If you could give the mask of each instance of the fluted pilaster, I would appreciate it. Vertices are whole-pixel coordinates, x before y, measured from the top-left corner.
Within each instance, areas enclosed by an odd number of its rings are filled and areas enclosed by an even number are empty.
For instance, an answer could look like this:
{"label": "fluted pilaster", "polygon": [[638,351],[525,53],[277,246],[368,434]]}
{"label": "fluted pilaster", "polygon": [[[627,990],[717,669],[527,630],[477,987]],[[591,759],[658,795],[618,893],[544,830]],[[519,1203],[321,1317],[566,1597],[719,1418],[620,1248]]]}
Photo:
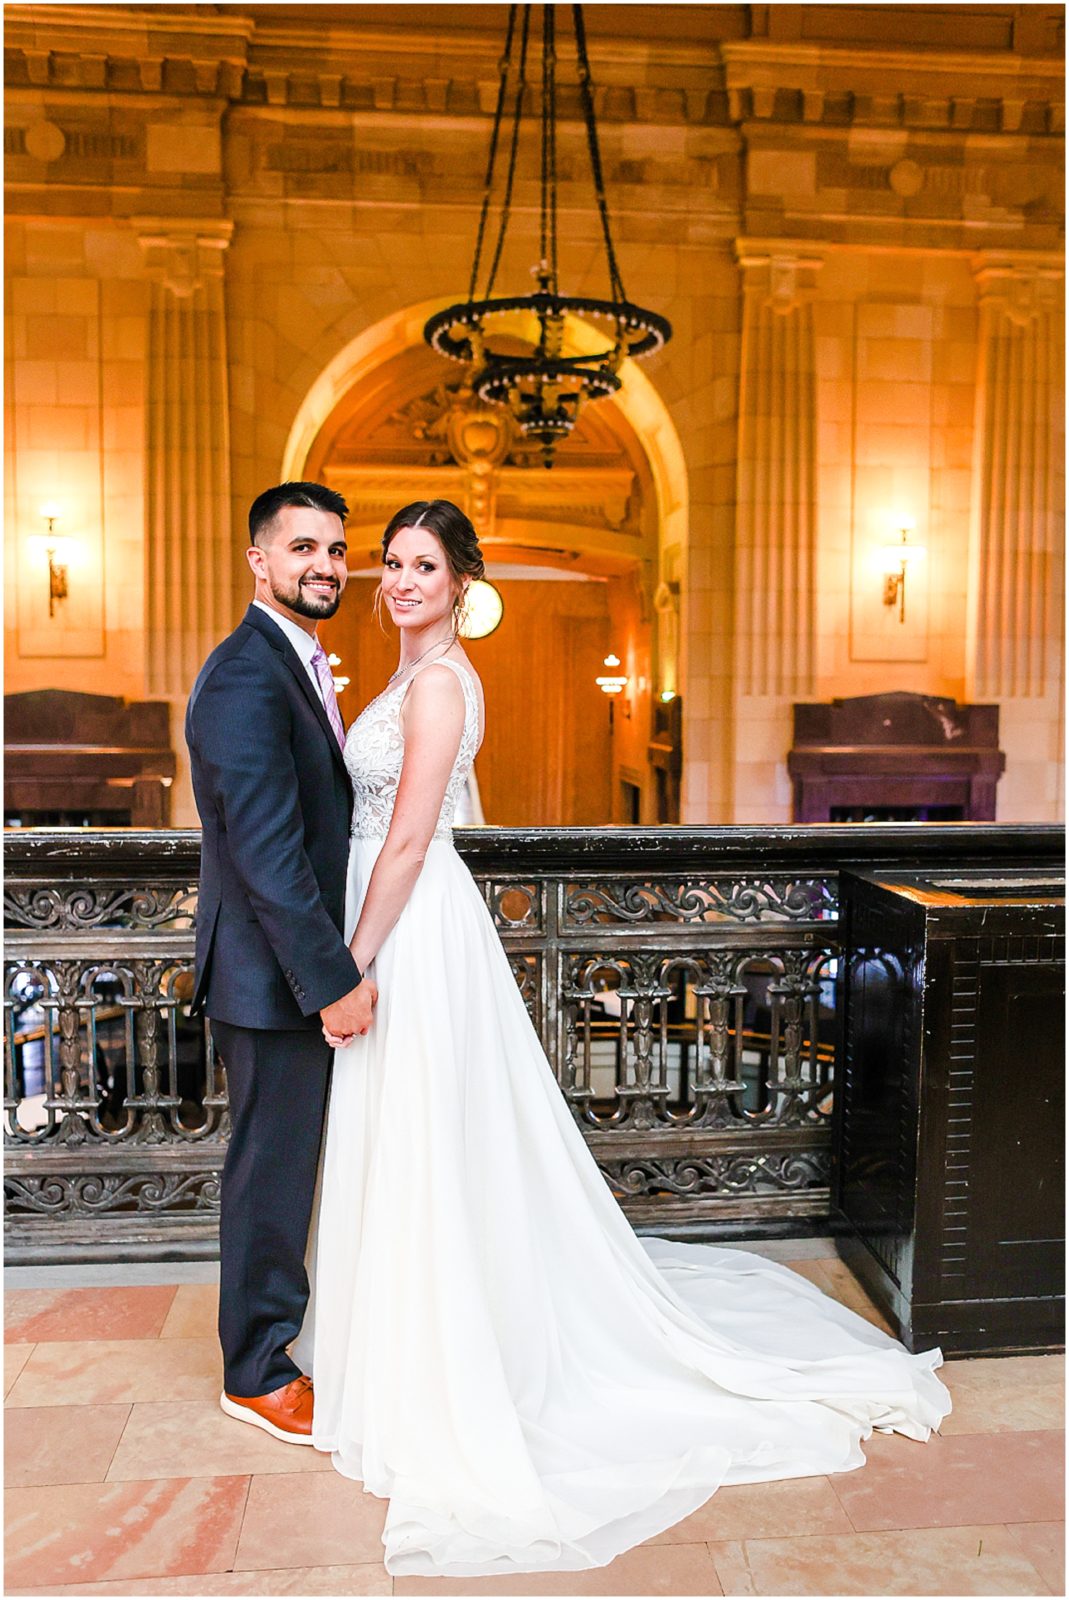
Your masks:
{"label": "fluted pilaster", "polygon": [[147,269],[152,279],[148,348],[146,446],[146,560],[147,692],[172,696],[186,694],[204,657],[232,625],[232,570],[224,258],[233,226],[228,221],[135,219]]}
{"label": "fluted pilaster", "polygon": [[1044,259],[1028,261],[984,253],[975,263],[980,305],[980,345],[977,395],[974,493],[970,556],[969,695],[971,699],[1042,696],[1046,689],[1063,531],[1062,473],[1062,276],[1059,264]]}
{"label": "fluted pilaster", "polygon": [[815,593],[815,390],[812,297],[820,258],[796,252],[757,248],[740,241],[739,254],[743,277],[743,320],[738,463],[736,621],[738,645],[738,683],[741,693],[752,695],[794,695],[812,692],[814,677]]}

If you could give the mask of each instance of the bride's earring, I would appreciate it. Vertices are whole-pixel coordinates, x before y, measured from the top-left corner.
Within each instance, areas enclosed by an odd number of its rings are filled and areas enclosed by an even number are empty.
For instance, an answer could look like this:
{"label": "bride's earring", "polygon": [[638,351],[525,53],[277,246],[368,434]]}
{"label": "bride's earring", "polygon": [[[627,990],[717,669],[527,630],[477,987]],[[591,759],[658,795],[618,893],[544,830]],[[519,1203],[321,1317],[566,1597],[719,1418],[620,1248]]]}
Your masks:
{"label": "bride's earring", "polygon": [[375,589],[375,592],[372,605],[372,612],[382,632],[387,635],[387,630],[383,621],[382,615],[383,601],[383,593],[381,583]]}

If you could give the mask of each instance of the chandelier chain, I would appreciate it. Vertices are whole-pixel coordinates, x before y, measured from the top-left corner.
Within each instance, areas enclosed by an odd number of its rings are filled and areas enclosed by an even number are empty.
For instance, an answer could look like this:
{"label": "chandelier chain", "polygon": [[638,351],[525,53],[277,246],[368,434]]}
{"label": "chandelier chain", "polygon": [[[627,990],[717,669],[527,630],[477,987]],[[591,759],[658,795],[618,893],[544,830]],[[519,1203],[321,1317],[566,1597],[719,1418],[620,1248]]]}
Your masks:
{"label": "chandelier chain", "polygon": [[[550,155],[553,204],[552,208],[551,263],[553,278],[553,292],[558,293],[558,223],[557,200],[557,109],[556,86],[556,55],[554,49],[554,68],[550,102]],[[555,8],[551,5],[548,9],[553,13],[555,32]]]}
{"label": "chandelier chain", "polygon": [[558,291],[557,235],[556,110],[556,71],[555,6],[546,3],[543,7],[543,41],[541,131],[542,135],[541,156],[540,266],[548,273],[548,288],[555,295]]}
{"label": "chandelier chain", "polygon": [[587,50],[582,4],[573,4],[572,9],[578,60],[578,76],[593,180],[607,256],[612,298],[623,301],[627,299],[619,270],[612,241],[595,117],[591,74]]}
{"label": "chandelier chain", "polygon": [[[557,6],[547,2],[542,7],[540,107],[539,259],[535,265],[536,291],[494,296],[493,290],[502,261],[515,189],[522,121],[537,92],[533,66],[527,79],[533,5],[524,3],[517,53],[515,5],[511,5],[504,51],[500,60],[497,98],[467,302],[446,307],[427,320],[423,337],[440,354],[470,367],[468,385],[477,402],[506,409],[521,434],[540,443],[544,467],[552,466],[556,445],[571,436],[582,406],[620,392],[622,363],[657,352],[673,335],[668,319],[627,299],[614,248],[596,122],[594,92],[581,4],[572,5],[581,113],[610,286],[610,299],[562,293],[559,281]],[[508,116],[512,121],[497,231],[483,299],[476,299],[481,265],[488,250],[495,188]],[[571,347],[580,339],[569,330],[569,318],[601,331],[604,340],[582,350]]]}
{"label": "chandelier chain", "polygon": [[484,194],[481,207],[468,294],[469,301],[474,300],[492,195],[495,169],[511,62],[517,5],[511,3],[509,10],[505,44],[499,64],[499,77],[498,92],[484,183]]}
{"label": "chandelier chain", "polygon": [[485,291],[485,299],[491,297],[503,250],[509,218],[517,162],[520,128],[527,83],[526,76],[526,66],[530,27],[530,5],[525,5],[521,35],[521,42],[511,142],[504,194],[502,201],[499,231]]}

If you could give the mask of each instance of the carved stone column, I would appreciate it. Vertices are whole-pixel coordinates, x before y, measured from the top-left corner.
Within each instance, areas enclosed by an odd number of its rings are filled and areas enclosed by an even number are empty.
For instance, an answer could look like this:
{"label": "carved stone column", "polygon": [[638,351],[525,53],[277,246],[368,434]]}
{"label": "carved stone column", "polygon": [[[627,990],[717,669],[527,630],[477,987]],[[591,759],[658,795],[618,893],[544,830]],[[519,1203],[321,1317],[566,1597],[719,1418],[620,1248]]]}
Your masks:
{"label": "carved stone column", "polygon": [[812,298],[820,257],[741,241],[738,246],[743,278],[743,319],[738,462],[736,604],[738,690],[747,695],[804,695],[812,692],[814,672],[815,598],[814,585],[816,504],[815,471],[816,422]]}
{"label": "carved stone column", "polygon": [[972,699],[1043,696],[1048,686],[1055,598],[1061,587],[1060,562],[1064,526],[1062,416],[1062,267],[1052,258],[1029,259],[985,252],[974,260],[980,307],[980,347],[977,394],[973,512],[970,549],[969,662],[968,698]]}
{"label": "carved stone column", "polygon": [[232,626],[232,569],[226,329],[224,299],[224,256],[233,226],[225,220],[135,218],[135,224],[152,284],[149,322],[146,423],[146,571],[147,691],[156,695],[185,696],[204,657]]}

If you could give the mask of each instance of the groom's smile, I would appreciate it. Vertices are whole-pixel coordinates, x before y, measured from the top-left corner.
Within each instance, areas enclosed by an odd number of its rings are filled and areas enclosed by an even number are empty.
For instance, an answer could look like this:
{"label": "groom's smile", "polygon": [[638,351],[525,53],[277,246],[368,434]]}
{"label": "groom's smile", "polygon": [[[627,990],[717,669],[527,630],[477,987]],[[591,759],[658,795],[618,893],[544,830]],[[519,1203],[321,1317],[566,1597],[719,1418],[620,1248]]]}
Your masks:
{"label": "groom's smile", "polygon": [[339,516],[306,506],[284,506],[248,551],[248,559],[256,577],[256,598],[313,633],[315,623],[335,615],[347,577],[346,558],[347,548]]}

